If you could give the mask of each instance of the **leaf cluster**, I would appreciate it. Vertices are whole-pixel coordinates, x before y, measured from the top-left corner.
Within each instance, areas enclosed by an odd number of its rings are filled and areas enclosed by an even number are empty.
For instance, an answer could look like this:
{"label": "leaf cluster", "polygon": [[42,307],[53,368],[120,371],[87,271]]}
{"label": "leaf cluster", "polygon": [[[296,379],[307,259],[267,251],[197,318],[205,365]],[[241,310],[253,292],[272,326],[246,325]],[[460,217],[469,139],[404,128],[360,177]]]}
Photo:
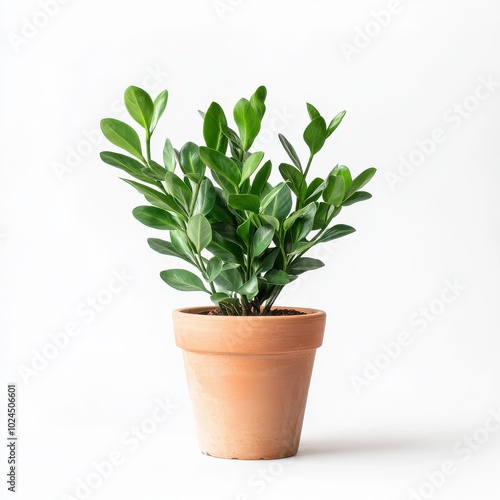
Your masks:
{"label": "leaf cluster", "polygon": [[304,255],[313,247],[347,235],[355,231],[352,226],[331,223],[344,207],[371,198],[370,194],[362,189],[375,173],[375,168],[368,168],[353,178],[348,167],[338,164],[325,175],[307,179],[314,158],[344,118],[345,111],[338,113],[328,124],[315,107],[307,103],[310,120],[303,133],[303,139],[309,151],[307,162],[304,167],[293,145],[280,133],[279,138],[290,161],[277,166],[283,181],[273,186],[269,181],[273,166],[261,151],[251,151],[259,132],[266,109],[267,89],[261,85],[249,99],[241,98],[233,108],[233,119],[236,127],[231,127],[221,106],[214,101],[202,115],[204,146],[189,142],[176,150],[169,139],[164,141],[162,162],[151,159],[151,137],[167,106],[168,93],[165,89],[153,100],[145,90],[132,86],[125,90],[124,101],[131,118],[143,129],[143,143],[134,127],[110,117],[101,121],[101,130],[108,140],[127,154],[105,151],[100,154],[104,162],[120,169],[131,177],[122,179],[144,196],[146,202],[133,210],[134,217],[146,226],[167,232],[165,238],[148,238],[150,248],[162,254],[178,258],[194,268],[194,272],[183,267],[161,271],[160,276],[166,283],[177,290],[206,292],[224,315],[267,315],[284,287],[304,272],[324,267],[324,262]]}

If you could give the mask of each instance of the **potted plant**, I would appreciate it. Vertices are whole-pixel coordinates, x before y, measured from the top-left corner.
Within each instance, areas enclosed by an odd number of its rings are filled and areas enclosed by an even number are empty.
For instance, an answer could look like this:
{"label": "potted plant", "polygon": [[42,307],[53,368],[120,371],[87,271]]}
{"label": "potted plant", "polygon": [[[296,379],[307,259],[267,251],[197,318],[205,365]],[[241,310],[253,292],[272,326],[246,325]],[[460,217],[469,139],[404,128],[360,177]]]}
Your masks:
{"label": "potted plant", "polygon": [[105,151],[100,154],[103,161],[126,172],[132,179],[123,179],[145,197],[146,203],[132,210],[134,217],[150,228],[166,231],[167,237],[148,239],[149,246],[159,253],[180,259],[183,267],[161,271],[160,276],[169,286],[182,291],[196,291],[208,294],[214,305],[176,310],[173,314],[176,343],[182,350],[202,453],[218,457],[246,459],[271,459],[292,456],[298,449],[309,384],[316,350],[322,343],[325,321],[325,312],[306,308],[279,308],[274,305],[282,289],[304,272],[317,269],[324,265],[320,260],[304,256],[313,247],[353,233],[354,227],[331,223],[344,207],[370,198],[371,194],[361,190],[376,172],[374,168],[366,169],[353,179],[347,167],[339,164],[325,174],[310,178],[312,161],[343,119],[345,112],[338,113],[328,124],[315,107],[307,103],[310,121],[304,131],[303,138],[309,150],[307,162],[303,165],[292,144],[282,135],[278,136],[291,163],[281,163],[278,168],[283,181],[273,185],[269,182],[273,167],[261,151],[251,151],[266,110],[266,88],[261,85],[249,99],[242,98],[234,105],[233,116],[237,131],[231,127],[221,106],[214,101],[202,115],[204,145],[187,142],[177,151],[167,138],[163,146],[163,162],[159,163],[151,158],[151,137],[167,105],[168,91],[163,91],[154,100],[141,88],[130,86],[124,93],[125,105],[130,115],[143,129],[144,145],[132,126],[112,118],[102,119],[101,128],[106,139],[129,154]]}

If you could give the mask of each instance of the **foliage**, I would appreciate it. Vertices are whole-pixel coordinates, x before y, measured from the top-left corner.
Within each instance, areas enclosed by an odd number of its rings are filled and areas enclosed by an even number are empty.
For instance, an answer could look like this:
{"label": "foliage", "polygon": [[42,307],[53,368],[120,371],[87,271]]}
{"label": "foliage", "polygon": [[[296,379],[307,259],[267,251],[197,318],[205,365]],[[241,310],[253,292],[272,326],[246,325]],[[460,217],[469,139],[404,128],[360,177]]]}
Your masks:
{"label": "foliage", "polygon": [[260,130],[265,111],[266,88],[262,86],[248,99],[242,98],[234,105],[233,116],[237,131],[231,128],[222,107],[214,101],[203,115],[204,146],[189,141],[177,151],[168,138],[164,143],[162,165],[151,158],[151,137],[167,105],[168,92],[163,90],[153,102],[149,94],[140,88],[131,86],[125,92],[125,105],[130,115],[144,130],[144,147],[135,129],[120,120],[108,118],[101,120],[101,129],[106,138],[128,154],[106,151],[101,153],[101,160],[122,170],[134,179],[122,179],[144,196],[147,203],[132,210],[134,217],[146,226],[168,232],[165,239],[151,238],[147,241],[154,251],[183,260],[195,268],[197,273],[181,268],[162,271],[159,276],[169,285],[177,290],[206,292],[224,315],[266,315],[284,287],[302,273],[322,267],[324,262],[304,255],[313,247],[355,232],[352,226],[331,223],[344,207],[370,198],[371,194],[361,190],[376,172],[375,168],[368,168],[353,179],[350,170],[345,165],[337,165],[324,177],[307,178],[313,160],[343,119],[345,110],[338,114],[328,124],[315,107],[307,103],[310,121],[302,135],[309,152],[305,168],[292,144],[280,133],[279,138],[291,163],[281,163],[278,168],[283,181],[274,186],[268,182],[272,169],[271,160],[264,161],[264,152],[250,150]]}

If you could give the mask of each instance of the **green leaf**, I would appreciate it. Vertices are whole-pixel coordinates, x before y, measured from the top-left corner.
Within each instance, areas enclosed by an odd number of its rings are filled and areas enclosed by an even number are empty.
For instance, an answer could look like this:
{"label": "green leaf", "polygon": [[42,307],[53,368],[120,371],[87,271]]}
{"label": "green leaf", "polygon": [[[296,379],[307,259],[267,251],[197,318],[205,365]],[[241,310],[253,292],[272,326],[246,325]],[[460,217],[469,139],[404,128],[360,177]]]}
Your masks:
{"label": "green leaf", "polygon": [[228,205],[232,208],[237,210],[246,211],[250,211],[255,213],[259,213],[260,209],[260,200],[258,196],[250,194],[230,194],[228,197]]}
{"label": "green leaf", "polygon": [[304,176],[301,171],[291,165],[284,163],[279,165],[279,170],[284,180],[287,181],[290,188],[294,193],[302,204],[305,200],[306,191],[307,187],[304,180]]}
{"label": "green leaf", "polygon": [[216,192],[214,187],[210,179],[206,178],[201,182],[197,198],[194,205],[193,214],[201,213],[201,214],[205,215],[209,214],[212,210],[215,204],[216,200]]}
{"label": "green leaf", "polygon": [[280,222],[284,220],[291,210],[293,202],[290,190],[285,183],[280,183],[265,196],[261,204],[263,213],[275,217]]}
{"label": "green leaf", "polygon": [[324,267],[325,264],[321,261],[317,259],[306,257],[301,257],[296,260],[289,266],[288,265],[287,271],[291,274],[295,275],[299,275],[307,271],[314,270],[319,268]]}
{"label": "green leaf", "polygon": [[190,205],[192,194],[190,190],[187,186],[177,175],[172,172],[167,172],[165,179],[165,183],[167,192],[187,211]]}
{"label": "green leaf", "polygon": [[172,231],[170,234],[170,238],[172,245],[178,253],[186,256],[194,262],[195,256],[191,248],[189,239],[184,231]]}
{"label": "green leaf", "polygon": [[148,238],[148,243],[151,248],[155,251],[161,254],[177,257],[182,259],[192,264],[193,263],[190,257],[182,252],[178,251],[172,243],[168,241],[156,238]]}
{"label": "green leaf", "polygon": [[273,268],[277,257],[279,253],[279,248],[267,248],[260,258],[254,260],[255,273],[260,274],[268,271]]}
{"label": "green leaf", "polygon": [[107,118],[100,121],[101,129],[104,135],[112,144],[125,150],[140,160],[145,164],[145,160],[142,154],[141,144],[139,137],[134,129],[122,121],[110,118]]}
{"label": "green leaf", "polygon": [[212,230],[212,240],[206,249],[214,255],[219,257],[225,262],[241,264],[243,261],[243,256],[242,249],[237,245],[229,241],[215,230]]}
{"label": "green leaf", "polygon": [[180,151],[180,165],[181,169],[184,174],[198,174],[202,176],[204,175],[205,168],[204,164],[200,158],[199,154],[198,147],[194,142],[188,142],[184,144]]}
{"label": "green leaf", "polygon": [[222,130],[222,125],[227,125],[227,121],[223,110],[219,104],[215,102],[212,102],[204,116],[203,130],[203,134],[206,146],[219,152],[225,154],[227,149],[228,141]]}
{"label": "green leaf", "polygon": [[365,170],[361,173],[353,180],[350,188],[346,195],[346,199],[350,198],[351,196],[369,182],[376,172],[376,168],[371,167]]}
{"label": "green leaf", "polygon": [[209,293],[198,276],[191,272],[183,269],[173,269],[160,272],[160,277],[170,286],[175,289],[182,291],[203,291]]}
{"label": "green leaf", "polygon": [[278,134],[280,141],[288,155],[292,161],[292,162],[302,173],[303,169],[300,160],[295,150],[291,144],[286,138],[283,134]]}
{"label": "green leaf", "polygon": [[260,196],[265,186],[270,175],[272,168],[271,160],[267,160],[257,173],[253,181],[251,188],[250,193],[255,195]]}
{"label": "green leaf", "polygon": [[259,227],[256,231],[253,238],[252,245],[252,249],[254,257],[259,257],[268,247],[271,243],[273,239],[275,231],[271,225],[267,224]]}
{"label": "green leaf", "polygon": [[225,124],[222,124],[221,127],[222,132],[224,135],[237,149],[242,150],[242,146],[241,141],[237,133]]}
{"label": "green leaf", "polygon": [[314,241],[310,241],[305,240],[292,244],[288,253],[291,255],[294,255],[303,253],[308,250],[312,247],[318,242]]}
{"label": "green leaf", "polygon": [[224,291],[229,293],[236,292],[243,284],[243,280],[239,269],[229,269],[221,272],[214,280],[217,286]]}
{"label": "green leaf", "polygon": [[153,104],[154,106],[153,114],[151,120],[150,129],[151,134],[156,127],[159,120],[163,114],[165,110],[167,104],[168,98],[168,90],[163,90],[155,99]]}
{"label": "green leaf", "polygon": [[172,215],[168,212],[159,208],[152,206],[140,206],[133,209],[133,215],[136,219],[145,225],[152,228],[166,230],[178,230],[182,228]]}
{"label": "green leaf", "polygon": [[285,285],[290,283],[290,279],[287,273],[282,270],[272,269],[266,273],[264,277],[266,281],[270,284],[275,285]]}
{"label": "green leaf", "polygon": [[215,190],[216,195],[215,199],[215,203],[212,209],[207,216],[212,223],[217,222],[224,222],[232,224],[234,223],[235,219],[231,211],[227,209],[227,200],[225,195],[221,189],[217,187]]}
{"label": "green leaf", "polygon": [[321,116],[318,110],[312,104],[308,103],[306,103],[308,113],[311,121],[320,116]]}
{"label": "green leaf", "polygon": [[238,128],[243,150],[248,151],[259,133],[261,125],[259,116],[254,109],[251,103],[247,99],[243,98],[236,103],[233,113],[234,119]]}
{"label": "green leaf", "polygon": [[261,205],[262,209],[265,209],[277,196],[282,190],[286,190],[286,184],[287,183],[281,182],[273,188],[266,194],[262,200]]}
{"label": "green leaf", "polygon": [[257,277],[254,275],[252,275],[251,278],[240,287],[238,288],[237,293],[247,296],[248,298],[252,298],[257,295],[259,290]]}
{"label": "green leaf", "polygon": [[231,298],[225,293],[221,292],[217,292],[213,294],[210,297],[212,301],[215,305],[219,305],[219,302],[224,301]]}
{"label": "green leaf", "polygon": [[241,172],[237,165],[232,159],[227,157],[223,154],[213,149],[205,147],[200,147],[199,152],[201,160],[220,176],[226,179],[237,189],[241,178]]}
{"label": "green leaf", "polygon": [[329,228],[328,228],[316,242],[319,243],[330,241],[347,235],[355,232],[355,228],[348,225],[339,224]]}
{"label": "green leaf", "polygon": [[163,150],[163,161],[166,168],[169,172],[174,172],[176,165],[176,154],[170,140],[166,139]]}
{"label": "green leaf", "polygon": [[239,246],[243,249],[246,248],[237,233],[237,229],[236,224],[221,222],[217,222],[212,225],[212,230],[217,233],[221,236],[228,242],[232,243]]}
{"label": "green leaf", "polygon": [[330,137],[331,135],[336,129],[340,124],[346,113],[346,111],[342,111],[336,115],[332,120],[328,126],[327,129],[327,137]]}
{"label": "green leaf", "polygon": [[130,86],[125,90],[124,99],[125,105],[131,117],[140,125],[144,128],[149,131],[154,110],[154,104],[149,94],[144,90],[138,87]]}
{"label": "green leaf", "polygon": [[275,217],[271,215],[264,214],[260,214],[260,218],[263,222],[264,224],[268,224],[272,225],[275,230],[275,231],[279,231],[280,223],[280,221]]}
{"label": "green leaf", "polygon": [[310,217],[314,218],[314,215],[316,211],[316,207],[315,203],[310,203],[310,204],[292,213],[284,222],[283,227],[286,232],[294,223],[297,219],[305,217]]}
{"label": "green leaf", "polygon": [[373,196],[369,193],[364,191],[358,191],[352,195],[343,203],[341,204],[344,206],[348,206],[358,202],[364,201],[369,199]]}
{"label": "green leaf", "polygon": [[345,185],[343,177],[340,175],[333,175],[328,178],[327,183],[323,192],[323,200],[327,203],[334,206],[340,206],[344,198],[345,192]]}
{"label": "green leaf", "polygon": [[312,120],[306,128],[303,135],[304,140],[309,148],[311,156],[312,155],[316,154],[323,146],[327,137],[326,124],[325,120],[320,115]]}
{"label": "green leaf", "polygon": [[207,263],[207,267],[206,265],[207,271],[208,281],[211,282],[219,275],[223,268],[223,262],[219,257],[215,256],[214,255]]}
{"label": "green leaf", "polygon": [[267,94],[267,89],[263,86],[259,86],[255,93],[250,97],[250,102],[254,110],[257,114],[261,122],[266,110],[265,101]]}
{"label": "green leaf", "polygon": [[149,160],[148,163],[148,167],[147,167],[157,178],[157,180],[162,181],[164,180],[167,170],[159,164],[153,160]]}
{"label": "green leaf", "polygon": [[237,231],[238,236],[242,239],[244,243],[248,246],[250,242],[251,230],[252,226],[253,228],[252,221],[252,217],[249,217],[247,220],[238,226]]}
{"label": "green leaf", "polygon": [[346,192],[350,189],[352,182],[351,172],[350,172],[349,168],[343,165],[337,165],[331,172],[329,175],[341,176],[344,180],[345,188]]}
{"label": "green leaf", "polygon": [[[303,214],[298,218],[294,221],[290,228],[290,235],[293,241],[300,241],[306,237],[313,228],[314,219],[317,207],[315,203],[311,203],[306,206]],[[284,226],[285,232],[287,229],[286,225],[287,221],[286,220]]]}
{"label": "green leaf", "polygon": [[329,223],[330,217],[335,209],[336,208],[326,203],[320,202],[318,205],[313,225],[313,230],[322,229],[326,227]]}
{"label": "green leaf", "polygon": [[187,225],[187,234],[189,238],[194,245],[199,254],[211,241],[212,239],[212,228],[205,216],[201,214],[197,214],[190,218]]}
{"label": "green leaf", "polygon": [[119,168],[135,178],[144,182],[155,184],[154,180],[148,177],[141,172],[144,167],[143,164],[131,157],[118,153],[104,151],[99,154],[102,161],[112,166]]}
{"label": "green leaf", "polygon": [[307,188],[305,196],[305,200],[304,203],[306,204],[317,201],[320,197],[324,188],[324,180],[320,178],[314,178],[311,182]]}
{"label": "green leaf", "polygon": [[139,193],[143,194],[147,198],[150,203],[162,209],[170,211],[176,214],[183,215],[182,209],[175,201],[173,197],[165,194],[150,187],[131,180],[121,178],[122,180],[135,188]]}
{"label": "green leaf", "polygon": [[242,168],[242,173],[240,182],[240,186],[247,179],[251,176],[258,167],[264,156],[264,152],[257,152],[250,155],[244,162]]}

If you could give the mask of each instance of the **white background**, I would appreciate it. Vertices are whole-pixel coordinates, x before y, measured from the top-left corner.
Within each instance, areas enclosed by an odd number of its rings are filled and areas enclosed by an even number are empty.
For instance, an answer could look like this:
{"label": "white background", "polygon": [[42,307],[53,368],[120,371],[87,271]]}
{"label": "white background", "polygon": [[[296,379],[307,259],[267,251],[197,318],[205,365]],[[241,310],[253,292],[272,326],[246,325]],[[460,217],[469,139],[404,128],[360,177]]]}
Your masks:
{"label": "white background", "polygon": [[[202,500],[337,498],[344,500],[406,500],[412,488],[431,499],[499,499],[499,433],[481,431],[489,412],[500,406],[499,308],[499,84],[500,4],[487,0],[309,1],[221,0],[167,1],[71,1],[55,6],[49,19],[38,1],[9,2],[1,1],[3,79],[1,85],[2,176],[0,185],[1,329],[2,376],[0,436],[5,436],[6,382],[18,383],[18,500],[85,498],[76,488],[79,480],[100,482],[93,465],[121,452],[122,463],[86,496],[97,499]],[[170,313],[173,308],[207,303],[206,296],[176,292],[159,280],[158,273],[179,263],[149,250],[145,238],[160,235],[139,224],[129,213],[143,199],[118,179],[119,171],[100,162],[98,152],[109,147],[95,132],[102,117],[124,118],[121,95],[129,84],[142,86],[155,95],[166,87],[171,92],[166,117],[156,131],[155,155],[167,135],[177,148],[188,140],[202,141],[199,113],[215,99],[229,112],[239,97],[250,95],[260,83],[268,87],[266,131],[260,142],[276,164],[287,159],[276,137],[282,131],[304,156],[301,134],[308,121],[304,102],[313,102],[328,119],[344,108],[348,115],[313,167],[320,174],[341,162],[357,173],[373,165],[380,170],[369,186],[374,199],[346,209],[337,220],[355,226],[358,232],[320,251],[327,265],[284,294],[280,304],[316,307],[329,313],[325,341],[317,356],[299,454],[294,459],[275,462],[224,461],[200,455],[179,351],[174,344]],[[114,273],[125,273],[125,288],[97,313],[89,313],[88,298],[110,298],[105,290]],[[388,364],[381,345],[395,341],[404,331],[412,341]],[[135,425],[151,431],[135,450],[123,440]],[[425,486],[426,477],[446,461],[454,463],[453,475],[433,474],[442,487]],[[158,398],[176,407],[165,422],[152,422]],[[78,330],[63,349],[54,351],[53,338],[75,323]],[[470,456],[459,442],[465,435],[474,435]],[[415,163],[398,178],[401,161],[401,156]],[[2,437],[1,470],[6,473],[6,448]],[[375,361],[385,369],[363,373]],[[368,373],[372,380],[354,387]],[[1,497],[9,496],[2,478]],[[487,91],[480,79],[493,81]]]}

